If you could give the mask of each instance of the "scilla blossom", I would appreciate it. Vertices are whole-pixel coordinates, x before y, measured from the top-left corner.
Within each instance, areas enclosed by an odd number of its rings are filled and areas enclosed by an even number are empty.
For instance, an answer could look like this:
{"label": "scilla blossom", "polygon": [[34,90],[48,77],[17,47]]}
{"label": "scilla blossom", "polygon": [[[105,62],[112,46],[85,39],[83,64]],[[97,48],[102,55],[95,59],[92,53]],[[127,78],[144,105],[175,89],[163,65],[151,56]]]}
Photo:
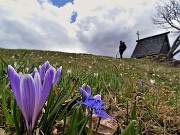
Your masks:
{"label": "scilla blossom", "polygon": [[102,105],[105,103],[103,102],[105,101],[101,100],[101,95],[97,95],[93,96],[91,94],[91,88],[87,85],[83,84],[82,87],[79,88],[79,91],[82,97],[83,102],[79,101],[77,101],[77,103],[86,105],[92,112],[94,114],[101,118],[105,119],[108,118],[115,119],[115,117],[111,116],[109,116],[106,112],[107,106]]}
{"label": "scilla blossom", "polygon": [[22,113],[27,130],[27,134],[29,135],[33,134],[33,131],[37,123],[38,118],[44,104],[49,94],[51,88],[54,87],[59,79],[61,73],[62,67],[60,67],[57,71],[51,66],[50,65],[48,61],[41,65],[37,71],[36,67],[34,71],[32,74],[27,74],[17,73],[12,66],[8,65],[8,75],[10,80],[10,84],[15,98],[18,105]]}

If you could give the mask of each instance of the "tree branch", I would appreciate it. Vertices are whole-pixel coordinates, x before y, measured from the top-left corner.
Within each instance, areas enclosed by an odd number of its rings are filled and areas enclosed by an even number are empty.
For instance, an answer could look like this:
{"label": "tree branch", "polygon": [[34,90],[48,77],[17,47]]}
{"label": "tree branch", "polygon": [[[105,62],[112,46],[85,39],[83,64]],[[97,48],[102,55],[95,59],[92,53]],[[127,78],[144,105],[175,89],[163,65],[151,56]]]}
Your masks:
{"label": "tree branch", "polygon": [[157,4],[157,6],[155,8],[157,13],[152,18],[153,23],[156,25],[160,25],[162,28],[175,30],[176,31],[180,31],[180,1],[178,0],[169,0],[169,1],[165,3]]}

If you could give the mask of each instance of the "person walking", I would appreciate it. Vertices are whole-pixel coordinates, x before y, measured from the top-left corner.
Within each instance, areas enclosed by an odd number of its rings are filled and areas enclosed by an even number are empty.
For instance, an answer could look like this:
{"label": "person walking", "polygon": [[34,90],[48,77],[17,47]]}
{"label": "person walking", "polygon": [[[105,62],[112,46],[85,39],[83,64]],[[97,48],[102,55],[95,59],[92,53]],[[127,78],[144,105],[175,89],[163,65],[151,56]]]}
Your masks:
{"label": "person walking", "polygon": [[125,44],[125,42],[121,41],[120,42],[119,48],[120,58],[122,58],[122,56],[127,47]]}

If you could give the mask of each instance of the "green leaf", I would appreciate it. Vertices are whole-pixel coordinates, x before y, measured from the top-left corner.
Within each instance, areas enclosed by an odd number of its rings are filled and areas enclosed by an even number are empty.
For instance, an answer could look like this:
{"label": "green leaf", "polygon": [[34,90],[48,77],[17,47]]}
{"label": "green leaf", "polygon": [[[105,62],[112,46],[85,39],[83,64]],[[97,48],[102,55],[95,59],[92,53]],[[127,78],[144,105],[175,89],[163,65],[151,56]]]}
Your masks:
{"label": "green leaf", "polygon": [[65,133],[66,125],[67,112],[67,108],[63,109],[65,110],[65,114],[63,120],[64,120],[63,131],[63,135]]}
{"label": "green leaf", "polygon": [[8,63],[1,57],[0,58],[3,63],[5,67],[8,67]]}
{"label": "green leaf", "polygon": [[6,99],[7,97],[6,92],[7,90],[5,85],[6,83],[4,78],[3,84],[0,86],[1,88],[0,89],[2,89],[2,106],[5,117],[7,123],[11,125],[13,124],[13,120],[10,114],[9,115],[9,111],[6,104]]}
{"label": "green leaf", "polygon": [[62,104],[63,103],[67,100],[68,97],[72,94],[76,87],[77,83],[79,80],[80,79],[77,79],[72,88],[70,91],[66,90],[68,91],[66,95],[60,99],[60,100],[53,109],[49,116],[48,117],[49,120],[59,109],[59,108]]}
{"label": "green leaf", "polygon": [[[70,135],[70,134],[72,131],[73,130],[77,127],[82,124],[83,125],[84,125],[83,129],[85,127],[86,123],[87,123],[90,116],[89,115],[87,116],[80,121],[79,123],[75,124],[75,126],[70,128],[64,135]],[[80,135],[80,134],[79,133],[79,135]]]}
{"label": "green leaf", "polygon": [[[84,114],[82,106],[78,109],[78,114],[76,118],[77,121],[79,121],[83,118],[85,117]],[[85,123],[81,124],[77,127],[77,130],[78,134],[86,134],[85,126],[87,126],[83,124]]]}
{"label": "green leaf", "polygon": [[18,135],[22,135],[23,134],[25,129],[24,128],[24,124],[22,118],[23,120],[22,114],[20,110],[17,105],[16,101],[14,99],[14,107],[13,112],[14,110],[13,118],[14,116],[14,122],[16,130],[16,134]]}
{"label": "green leaf", "polygon": [[127,128],[122,132],[122,135],[130,135],[135,134],[133,132],[135,131],[132,132],[131,128],[132,129],[133,128],[136,121],[137,120],[132,120],[129,124]]}
{"label": "green leaf", "polygon": [[4,78],[3,77],[3,63],[0,63],[0,79]]}
{"label": "green leaf", "polygon": [[78,135],[83,135],[87,133],[84,131],[86,127],[86,123],[88,122],[88,119],[86,119],[83,124],[82,124],[80,129]]}
{"label": "green leaf", "polygon": [[53,110],[48,117],[48,119],[49,119],[55,115],[53,114],[57,114],[56,113],[59,109],[62,104],[63,103],[64,103],[71,94],[71,91],[69,91],[56,105]]}
{"label": "green leaf", "polygon": [[132,111],[132,115],[131,113],[132,120],[135,120],[136,118],[136,101],[134,101]]}
{"label": "green leaf", "polygon": [[45,112],[42,117],[39,125],[40,125],[42,131],[45,133],[46,130],[47,132],[49,129],[48,130],[47,119],[49,112],[50,109],[53,104],[54,100],[54,90],[52,89],[51,88],[49,96],[47,100],[47,106],[45,108]]}
{"label": "green leaf", "polygon": [[138,123],[137,131],[136,135],[142,135],[142,123],[140,119]]}
{"label": "green leaf", "polygon": [[20,68],[23,64],[22,63],[22,60],[24,64],[24,59],[27,53],[27,51],[25,51],[22,56],[18,59],[17,64],[17,65],[21,65]]}
{"label": "green leaf", "polygon": [[[82,107],[77,104],[78,105],[75,109],[71,109],[73,110],[73,112],[71,116],[71,120],[70,124],[69,129],[73,129],[75,130],[71,130],[70,133],[71,134],[79,134],[79,132],[81,132],[85,133],[85,130],[82,129],[83,123],[78,125],[79,126],[77,126],[75,125],[84,118],[84,116],[83,112]],[[75,126],[77,127],[76,128],[74,128]]]}
{"label": "green leaf", "polygon": [[[70,130],[70,133],[69,134],[73,134],[73,133],[76,134],[77,131],[76,130],[75,128],[72,128],[75,127],[77,120],[76,118],[79,114],[78,114],[78,110],[76,109],[73,113],[71,117],[70,126],[69,126],[70,129],[74,129],[74,130]],[[75,130],[75,131],[74,131]]]}

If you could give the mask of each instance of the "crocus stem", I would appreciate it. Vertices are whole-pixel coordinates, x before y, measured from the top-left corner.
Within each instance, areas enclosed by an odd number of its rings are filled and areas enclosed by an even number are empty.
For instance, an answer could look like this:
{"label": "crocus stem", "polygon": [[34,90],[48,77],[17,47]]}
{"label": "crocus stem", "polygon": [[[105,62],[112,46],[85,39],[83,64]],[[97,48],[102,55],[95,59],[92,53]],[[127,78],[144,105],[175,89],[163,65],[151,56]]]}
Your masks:
{"label": "crocus stem", "polygon": [[89,135],[92,135],[92,111],[88,106],[88,113],[90,114],[89,123]]}
{"label": "crocus stem", "polygon": [[27,130],[26,135],[33,135],[31,130]]}
{"label": "crocus stem", "polygon": [[100,124],[101,118],[101,117],[99,117],[98,126],[97,124],[96,130],[96,134],[97,132]]}

